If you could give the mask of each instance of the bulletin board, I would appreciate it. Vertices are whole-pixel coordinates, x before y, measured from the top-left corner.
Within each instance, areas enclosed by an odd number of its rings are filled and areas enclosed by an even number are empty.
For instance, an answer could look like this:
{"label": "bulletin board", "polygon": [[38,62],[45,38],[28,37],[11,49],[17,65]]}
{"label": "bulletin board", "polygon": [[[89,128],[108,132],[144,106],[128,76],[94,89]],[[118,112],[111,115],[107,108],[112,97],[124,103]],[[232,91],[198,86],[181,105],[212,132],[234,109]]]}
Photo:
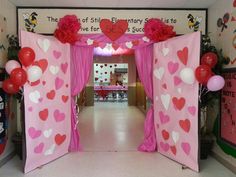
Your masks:
{"label": "bulletin board", "polygon": [[221,93],[221,109],[220,128],[220,138],[225,141],[231,145],[236,147],[236,68],[230,68],[223,70],[223,76],[225,80],[225,85]]}

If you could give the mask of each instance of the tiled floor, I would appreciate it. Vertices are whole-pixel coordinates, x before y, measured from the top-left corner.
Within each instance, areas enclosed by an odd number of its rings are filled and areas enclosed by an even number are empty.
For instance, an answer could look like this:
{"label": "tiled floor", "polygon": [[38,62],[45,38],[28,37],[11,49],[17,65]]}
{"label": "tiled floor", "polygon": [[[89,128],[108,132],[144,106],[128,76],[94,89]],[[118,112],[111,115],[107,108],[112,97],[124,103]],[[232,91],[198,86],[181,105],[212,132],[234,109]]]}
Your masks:
{"label": "tiled floor", "polygon": [[210,157],[205,161],[201,161],[201,170],[200,174],[188,169],[184,170],[181,169],[181,165],[157,153],[145,153],[137,152],[136,149],[142,138],[143,134],[143,127],[144,115],[134,107],[128,107],[122,103],[100,103],[94,107],[88,107],[83,110],[80,115],[80,120],[79,124],[81,132],[81,139],[83,146],[83,152],[75,153],[71,153],[60,158],[53,162],[31,172],[25,175],[21,171],[21,164],[18,158],[16,157],[0,169],[0,177],[75,177],[235,177],[236,175],[232,173],[214,159]]}

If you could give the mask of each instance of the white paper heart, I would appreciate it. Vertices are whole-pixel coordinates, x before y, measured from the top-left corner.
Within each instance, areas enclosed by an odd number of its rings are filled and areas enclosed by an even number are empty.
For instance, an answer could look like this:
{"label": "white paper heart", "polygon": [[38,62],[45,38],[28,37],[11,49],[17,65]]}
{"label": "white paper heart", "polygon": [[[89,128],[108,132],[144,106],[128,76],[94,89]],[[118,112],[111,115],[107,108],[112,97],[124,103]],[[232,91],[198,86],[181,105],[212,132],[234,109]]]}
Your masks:
{"label": "white paper heart", "polygon": [[54,75],[56,75],[59,71],[59,67],[57,66],[53,66],[53,65],[49,67],[50,72]]}
{"label": "white paper heart", "polygon": [[143,41],[148,42],[151,40],[145,36],[141,39],[143,39]]}
{"label": "white paper heart", "polygon": [[92,45],[94,41],[95,40],[89,39],[87,41],[87,45]]}
{"label": "white paper heart", "polygon": [[54,151],[56,146],[54,143],[49,149],[45,151],[44,155],[47,156],[53,154]]}
{"label": "white paper heart", "polygon": [[169,52],[169,48],[163,48],[162,51],[163,56],[167,56]]}
{"label": "white paper heart", "polygon": [[132,42],[127,42],[125,43],[126,47],[131,49],[133,46]]}
{"label": "white paper heart", "polygon": [[172,135],[171,133],[172,137],[172,138],[175,144],[178,142],[179,138],[179,136],[180,136],[178,132],[172,131]]}
{"label": "white paper heart", "polygon": [[170,98],[171,98],[169,94],[165,94],[161,95],[161,100],[163,105],[166,110],[168,110],[170,102]]}
{"label": "white paper heart", "polygon": [[47,39],[38,39],[37,42],[40,48],[45,52],[47,52],[50,46],[50,41]]}
{"label": "white paper heart", "polygon": [[112,44],[111,43],[107,43],[106,45],[106,49],[111,50],[112,50]]}
{"label": "white paper heart", "polygon": [[36,91],[31,92],[29,95],[29,99],[34,103],[39,103],[40,96],[40,92],[36,90]]}
{"label": "white paper heart", "polygon": [[182,93],[182,89],[180,88],[177,89],[177,90],[180,95]]}
{"label": "white paper heart", "polygon": [[154,70],[154,75],[157,79],[161,80],[163,76],[165,71],[164,67],[160,67],[160,68]]}
{"label": "white paper heart", "polygon": [[47,138],[49,138],[50,137],[52,133],[52,129],[47,129],[49,130],[45,130],[43,133],[43,135]]}

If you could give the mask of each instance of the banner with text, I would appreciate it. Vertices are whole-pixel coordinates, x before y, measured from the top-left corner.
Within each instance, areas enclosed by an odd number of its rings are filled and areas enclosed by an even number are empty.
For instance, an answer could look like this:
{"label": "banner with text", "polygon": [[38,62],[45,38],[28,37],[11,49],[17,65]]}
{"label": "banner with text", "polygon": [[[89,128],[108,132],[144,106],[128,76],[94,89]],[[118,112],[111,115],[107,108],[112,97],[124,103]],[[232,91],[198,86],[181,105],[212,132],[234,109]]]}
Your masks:
{"label": "banner with text", "polygon": [[204,10],[178,10],[170,9],[158,10],[130,9],[126,10],[118,9],[72,9],[30,8],[18,8],[18,30],[25,30],[38,33],[45,34],[52,34],[57,27],[57,23],[62,16],[69,15],[76,15],[80,20],[81,24],[81,28],[80,33],[84,34],[97,33],[101,33],[100,29],[99,24],[102,19],[110,19],[114,23],[120,19],[126,19],[129,25],[126,33],[133,34],[140,34],[144,33],[144,25],[147,20],[151,18],[158,18],[162,20],[166,23],[174,26],[175,31],[179,34],[184,34],[189,33],[195,31],[201,31],[204,35],[206,32],[206,21],[207,11],[203,9]]}

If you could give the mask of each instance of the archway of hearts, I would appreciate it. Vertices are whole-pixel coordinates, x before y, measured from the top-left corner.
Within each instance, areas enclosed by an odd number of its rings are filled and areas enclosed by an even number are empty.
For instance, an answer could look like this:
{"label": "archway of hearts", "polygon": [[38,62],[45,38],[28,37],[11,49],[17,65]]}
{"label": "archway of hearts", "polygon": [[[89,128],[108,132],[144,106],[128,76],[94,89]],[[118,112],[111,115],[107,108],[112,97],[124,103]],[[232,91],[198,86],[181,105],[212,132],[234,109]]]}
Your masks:
{"label": "archway of hearts", "polygon": [[[75,152],[80,150],[79,133],[76,126],[78,117],[74,97],[82,91],[88,81],[93,61],[93,51],[94,47],[107,48],[116,50],[134,50],[137,69],[141,81],[144,86],[147,97],[154,102],[153,103],[146,114],[144,134],[144,140],[138,148],[139,151],[151,152],[157,151],[166,156],[197,171],[199,170],[198,157],[198,83],[195,79],[193,70],[199,65],[200,51],[200,32],[185,35],[176,37],[172,26],[165,25],[161,20],[155,19],[149,20],[145,25],[145,34],[139,35],[125,34],[128,24],[125,20],[119,20],[114,24],[105,18],[99,23],[103,34],[95,34],[81,35],[78,33],[80,26],[76,16],[66,16],[60,20],[54,34],[55,37],[49,36],[45,36],[22,31],[21,34],[21,43],[22,49],[31,48],[35,54],[35,59],[31,63],[27,63],[23,69],[27,70],[28,78],[29,82],[24,84],[26,150],[26,161],[24,171],[28,172],[61,156],[71,151]],[[33,77],[37,67],[41,69],[41,74],[32,79],[31,74]],[[29,60],[30,55],[29,50],[24,54]],[[24,64],[24,56],[20,61]]]}

